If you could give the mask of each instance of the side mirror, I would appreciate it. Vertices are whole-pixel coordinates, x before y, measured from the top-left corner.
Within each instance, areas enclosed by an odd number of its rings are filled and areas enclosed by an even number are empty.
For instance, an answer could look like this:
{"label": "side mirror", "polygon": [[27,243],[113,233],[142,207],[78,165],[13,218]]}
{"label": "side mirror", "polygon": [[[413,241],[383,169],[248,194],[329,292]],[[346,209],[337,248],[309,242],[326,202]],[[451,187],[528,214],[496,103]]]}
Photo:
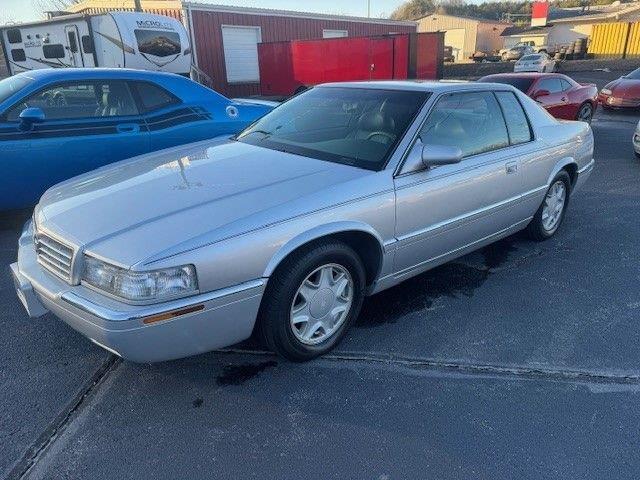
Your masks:
{"label": "side mirror", "polygon": [[21,112],[19,116],[20,122],[19,128],[24,131],[31,130],[34,124],[43,122],[45,119],[45,115],[41,108],[33,107],[28,107]]}
{"label": "side mirror", "polygon": [[422,150],[422,162],[426,168],[445,165],[455,164],[461,162],[463,157],[460,147],[440,145],[425,145]]}
{"label": "side mirror", "polygon": [[540,97],[546,96],[550,95],[550,92],[547,90],[539,90],[534,93],[533,98],[536,99]]}

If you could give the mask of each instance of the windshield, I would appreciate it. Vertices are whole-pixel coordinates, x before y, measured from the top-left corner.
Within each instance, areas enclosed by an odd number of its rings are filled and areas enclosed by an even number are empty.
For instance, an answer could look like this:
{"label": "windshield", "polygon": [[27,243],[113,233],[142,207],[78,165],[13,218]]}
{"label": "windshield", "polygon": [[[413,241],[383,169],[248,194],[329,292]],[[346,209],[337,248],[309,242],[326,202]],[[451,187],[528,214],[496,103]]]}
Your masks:
{"label": "windshield", "polygon": [[237,141],[267,148],[323,160],[374,170],[381,170],[394,149],[428,97],[429,92],[389,90],[361,88],[317,87],[291,99],[259,120],[236,137]]}
{"label": "windshield", "polygon": [[524,61],[535,61],[540,59],[540,55],[527,55],[525,56],[524,56],[519,60]]}
{"label": "windshield", "polygon": [[511,85],[524,93],[527,93],[531,86],[535,78],[517,77],[508,76],[504,76],[496,76],[484,77],[479,80],[479,82],[490,83],[499,83]]}
{"label": "windshield", "polygon": [[33,80],[26,77],[10,77],[0,81],[0,104],[15,93],[33,81]]}
{"label": "windshield", "polygon": [[638,68],[627,75],[626,78],[630,79],[639,80],[640,80],[640,68]]}

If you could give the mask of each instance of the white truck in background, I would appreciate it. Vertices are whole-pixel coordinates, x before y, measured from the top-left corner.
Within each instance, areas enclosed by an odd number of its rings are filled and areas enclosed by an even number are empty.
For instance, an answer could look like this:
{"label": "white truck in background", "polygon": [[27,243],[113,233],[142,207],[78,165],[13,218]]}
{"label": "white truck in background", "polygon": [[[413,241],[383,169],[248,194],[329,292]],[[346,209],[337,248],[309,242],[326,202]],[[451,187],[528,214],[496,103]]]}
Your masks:
{"label": "white truck in background", "polygon": [[0,35],[6,66],[10,75],[33,69],[73,67],[109,67],[171,72],[188,76],[191,70],[192,57],[189,37],[184,26],[176,19],[159,15],[134,12],[114,12],[94,15],[66,15],[43,21],[5,26],[0,28]]}

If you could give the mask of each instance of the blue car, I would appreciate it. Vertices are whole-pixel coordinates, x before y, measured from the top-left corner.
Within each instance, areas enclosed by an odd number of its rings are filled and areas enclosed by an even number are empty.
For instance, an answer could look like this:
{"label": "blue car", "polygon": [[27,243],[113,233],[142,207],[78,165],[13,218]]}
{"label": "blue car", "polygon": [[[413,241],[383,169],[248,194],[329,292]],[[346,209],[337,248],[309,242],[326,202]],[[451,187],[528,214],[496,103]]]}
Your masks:
{"label": "blue car", "polygon": [[119,69],[52,69],[26,72],[0,81],[0,211],[14,210],[34,205],[45,190],[58,182],[116,161],[153,151],[223,135],[236,133],[274,107],[270,102],[255,103],[229,99],[182,76],[164,73]]}

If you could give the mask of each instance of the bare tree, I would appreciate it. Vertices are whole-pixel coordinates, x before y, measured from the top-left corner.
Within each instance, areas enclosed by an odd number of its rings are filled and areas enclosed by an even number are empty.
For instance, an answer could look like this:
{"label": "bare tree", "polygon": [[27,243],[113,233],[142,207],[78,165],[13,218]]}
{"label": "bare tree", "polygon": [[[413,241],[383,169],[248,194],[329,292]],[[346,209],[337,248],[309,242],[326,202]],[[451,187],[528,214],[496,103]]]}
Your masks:
{"label": "bare tree", "polygon": [[80,3],[81,0],[31,0],[35,10],[39,12],[52,11],[60,10],[61,11],[65,10],[71,6],[75,4]]}

